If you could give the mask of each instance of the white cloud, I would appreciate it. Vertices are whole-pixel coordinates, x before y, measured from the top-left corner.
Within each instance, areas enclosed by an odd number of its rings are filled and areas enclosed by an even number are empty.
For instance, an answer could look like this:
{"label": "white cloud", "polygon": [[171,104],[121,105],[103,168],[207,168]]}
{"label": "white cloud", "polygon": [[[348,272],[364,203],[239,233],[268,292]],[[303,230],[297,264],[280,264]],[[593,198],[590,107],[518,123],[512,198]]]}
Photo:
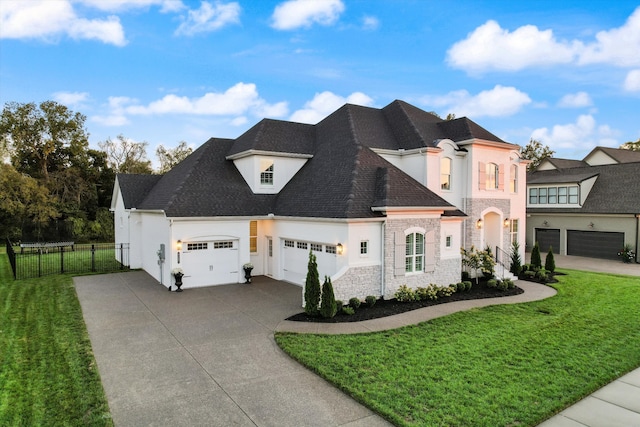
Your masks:
{"label": "white cloud", "polygon": [[151,6],[160,6],[160,12],[176,12],[186,7],[181,0],[76,0],[77,2],[99,10],[112,12],[125,11],[133,9],[145,8]]}
{"label": "white cloud", "polygon": [[240,82],[233,86],[222,93],[209,92],[200,97],[192,98],[170,94],[145,106],[137,104],[127,106],[124,111],[129,114],[136,115],[179,114],[233,116],[238,116],[250,113],[259,117],[266,115],[274,117],[280,117],[286,115],[288,111],[287,104],[284,102],[269,104],[259,96],[255,84],[249,84]]}
{"label": "white cloud", "polygon": [[590,98],[589,94],[583,91],[581,91],[574,94],[568,94],[562,97],[558,105],[565,108],[578,108],[585,107],[593,105],[592,99]]}
{"label": "white cloud", "polygon": [[525,93],[513,87],[505,87],[497,84],[493,89],[483,91],[475,95],[471,95],[468,91],[464,90],[453,91],[443,96],[426,96],[421,99],[422,103],[434,108],[446,108],[446,114],[452,113],[459,117],[467,116],[472,117],[490,116],[491,117],[499,117],[512,115],[518,112],[524,106],[532,102],[529,96]]}
{"label": "white cloud", "polygon": [[627,20],[623,26],[606,31],[601,31],[596,34],[596,41],[586,46],[579,59],[579,64],[606,63],[621,67],[636,66],[640,66],[640,7],[638,7]]}
{"label": "white cloud", "polygon": [[126,42],[123,28],[118,17],[110,16],[103,20],[97,19],[85,19],[77,16],[69,0],[50,1],[46,0],[28,1],[3,0],[0,4],[0,38],[10,38],[14,39],[33,38],[51,41],[65,34],[73,39],[93,39],[118,46],[124,46]]}
{"label": "white cloud", "polygon": [[228,24],[239,23],[239,16],[241,9],[239,3],[233,2],[224,4],[217,2],[213,5],[209,2],[203,1],[200,8],[195,10],[189,10],[186,20],[182,22],[175,32],[176,35],[185,35],[189,36],[203,32],[209,32],[217,30]]}
{"label": "white cloud", "polygon": [[514,71],[523,69],[532,66],[540,66],[571,62],[575,57],[579,44],[562,42],[557,41],[551,30],[540,31],[536,26],[528,25],[519,28],[512,32],[501,28],[497,22],[490,20],[469,34],[467,38],[454,44],[447,52],[447,61],[452,67],[466,69],[473,71],[495,70]]}
{"label": "white cloud", "polygon": [[490,20],[477,28],[464,39],[454,44],[447,52],[447,61],[450,66],[475,72],[492,70],[515,71],[531,67],[547,66],[563,64],[581,65],[592,64],[607,64],[620,67],[640,66],[640,7],[638,7],[621,27],[598,32],[594,41],[580,40],[557,40],[551,29],[541,30],[533,25],[522,26],[511,32],[502,28],[496,21]]}
{"label": "white cloud", "polygon": [[640,69],[636,69],[630,71],[627,75],[624,82],[624,88],[626,91],[635,92],[640,91]]}
{"label": "white cloud", "polygon": [[309,27],[315,23],[322,25],[331,25],[336,22],[340,15],[346,8],[341,0],[325,0],[321,1],[315,0],[290,0],[277,5],[272,16],[272,27],[279,30],[290,30],[302,27]]}
{"label": "white cloud", "polygon": [[364,16],[362,19],[362,25],[363,29],[368,30],[375,30],[379,28],[380,24],[379,20],[377,17],[371,16]]}
{"label": "white cloud", "polygon": [[544,145],[548,145],[553,149],[566,149],[570,148],[576,150],[589,149],[596,145],[601,146],[617,146],[618,142],[615,138],[619,133],[606,125],[597,126],[596,121],[592,115],[580,115],[576,120],[576,122],[562,125],[554,125],[550,131],[547,127],[535,129],[531,134],[531,138],[541,141]]}
{"label": "white cloud", "polygon": [[89,98],[89,94],[86,92],[57,92],[53,94],[54,100],[60,103],[69,107],[76,107],[80,105]]}
{"label": "white cloud", "polygon": [[290,120],[296,122],[313,124],[317,123],[346,103],[367,106],[373,105],[373,99],[361,92],[354,92],[345,98],[328,91],[320,93],[316,93],[314,97],[311,101],[306,102],[304,108],[296,111],[291,115]]}
{"label": "white cloud", "polygon": [[106,126],[123,126],[130,123],[125,114],[126,107],[132,104],[136,104],[138,100],[127,97],[108,97],[108,103],[109,115],[100,115],[92,116],[91,120]]}

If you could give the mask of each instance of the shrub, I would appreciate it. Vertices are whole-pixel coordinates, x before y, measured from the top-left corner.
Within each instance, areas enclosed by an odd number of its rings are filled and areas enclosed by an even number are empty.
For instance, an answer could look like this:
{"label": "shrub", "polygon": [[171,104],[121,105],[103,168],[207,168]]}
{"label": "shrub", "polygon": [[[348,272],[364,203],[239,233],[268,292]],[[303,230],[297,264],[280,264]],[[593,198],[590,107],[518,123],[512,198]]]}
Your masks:
{"label": "shrub", "polygon": [[359,299],[355,297],[349,299],[349,306],[350,306],[355,310],[356,310],[360,307],[361,303],[360,299]]}
{"label": "shrub", "polygon": [[520,255],[519,244],[516,240],[512,245],[511,252],[511,257],[510,272],[516,276],[519,275],[522,269],[522,260]]}
{"label": "shrub", "polygon": [[322,317],[327,318],[332,318],[336,315],[337,311],[337,306],[332,285],[331,280],[327,275],[325,278],[322,288],[322,303],[320,309],[320,313]]}
{"label": "shrub", "polygon": [[[453,289],[454,293],[459,291],[458,286],[458,284],[457,283],[453,283],[448,286]],[[461,292],[464,289],[460,289]]]}
{"label": "shrub", "polygon": [[554,272],[556,267],[555,264],[554,256],[553,251],[551,245],[546,256],[544,268],[550,272],[552,273]]}
{"label": "shrub", "polygon": [[416,295],[417,299],[422,300],[433,300],[437,299],[438,296],[436,287],[432,285],[427,286],[429,287],[420,287],[416,289]]}
{"label": "shrub", "polygon": [[547,269],[541,269],[536,272],[535,273],[535,278],[536,278],[541,281],[546,282],[548,279],[548,272],[545,270]]}
{"label": "shrub", "polygon": [[336,306],[339,312],[341,309],[344,305],[343,301],[339,300],[336,300]]}
{"label": "shrub", "polygon": [[456,292],[449,286],[445,287],[437,287],[437,296],[440,297],[447,297],[452,295],[452,294]]}
{"label": "shrub", "polygon": [[498,290],[503,291],[507,290],[508,289],[508,285],[505,280],[498,280],[496,286]]}
{"label": "shrub", "polygon": [[487,246],[483,252],[482,250],[479,254],[481,259],[482,266],[481,264],[481,270],[484,276],[488,278],[493,278],[495,274],[494,270],[496,263],[492,252],[491,247]]}
{"label": "shrub", "polygon": [[495,279],[491,279],[487,281],[487,287],[492,288],[496,288],[497,286],[497,282],[499,282]]}
{"label": "shrub", "polygon": [[618,257],[621,257],[623,262],[626,263],[631,263],[634,261],[635,253],[632,248],[633,247],[629,244],[625,244],[623,248],[617,254]]}
{"label": "shrub", "polygon": [[356,312],[355,311],[352,307],[348,306],[343,306],[342,308],[342,312],[347,315],[352,315]]}
{"label": "shrub", "polygon": [[510,279],[504,279],[503,282],[505,283],[506,287],[506,289],[511,289],[515,288],[515,286],[514,282]]}
{"label": "shrub", "polygon": [[531,256],[531,265],[534,267],[541,268],[542,264],[539,246],[538,242],[536,241],[532,249]]}
{"label": "shrub", "polygon": [[306,278],[304,295],[305,299],[305,311],[308,315],[315,316],[319,315],[319,309],[321,294],[321,290],[317,265],[316,256],[310,251],[309,253],[308,270]]}
{"label": "shrub", "polygon": [[410,288],[405,285],[403,285],[399,287],[399,288],[395,293],[395,297],[398,301],[403,302],[409,302],[414,301],[416,300],[416,296],[414,290]]}
{"label": "shrub", "polygon": [[365,302],[368,307],[373,307],[377,301],[377,299],[375,296],[371,295],[367,296],[366,295]]}
{"label": "shrub", "polygon": [[467,271],[462,271],[461,278],[462,281],[468,281],[470,278],[470,273]]}
{"label": "shrub", "polygon": [[465,286],[465,291],[470,291],[472,287],[472,282],[470,281],[464,281],[462,282]]}
{"label": "shrub", "polygon": [[532,279],[536,276],[536,272],[531,270],[528,270],[524,272],[524,275],[525,279]]}

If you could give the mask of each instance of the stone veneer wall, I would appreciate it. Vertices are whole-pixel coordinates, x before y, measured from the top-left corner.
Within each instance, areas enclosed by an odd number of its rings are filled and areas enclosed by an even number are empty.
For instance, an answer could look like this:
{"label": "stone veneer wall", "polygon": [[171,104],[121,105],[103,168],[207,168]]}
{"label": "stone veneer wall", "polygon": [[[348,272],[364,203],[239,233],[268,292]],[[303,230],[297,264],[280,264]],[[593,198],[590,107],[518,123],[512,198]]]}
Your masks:
{"label": "stone veneer wall", "polygon": [[332,283],[336,300],[341,300],[346,304],[350,298],[356,297],[364,300],[366,296],[372,295],[377,297],[381,297],[381,266],[367,266],[363,267],[357,267],[351,268],[343,275]]}
{"label": "stone veneer wall", "polygon": [[[494,207],[502,212],[504,218],[509,218],[511,213],[510,210],[510,199],[466,199],[466,213],[469,217],[465,222],[467,228],[463,231],[465,235],[465,246],[468,250],[473,244],[478,249],[483,249],[481,246],[481,229],[476,228],[476,221],[481,218],[482,213],[486,208]],[[511,246],[509,238],[508,229],[504,229],[502,245],[503,249]],[[521,221],[520,227],[524,226],[524,221]]]}
{"label": "stone veneer wall", "polygon": [[[401,285],[406,285],[412,288],[425,287],[432,283],[441,286],[447,286],[452,283],[456,283],[460,281],[461,271],[461,258],[455,258],[443,260],[440,259],[440,245],[441,235],[439,218],[408,218],[406,219],[388,219],[385,231],[385,262],[384,266],[385,274],[385,287],[384,298],[389,299],[393,298],[396,291]],[[434,272],[429,272],[397,276],[394,275],[395,253],[394,254],[395,243],[394,239],[396,230],[402,232],[413,227],[421,227],[428,231],[435,230],[435,253],[436,263]]]}

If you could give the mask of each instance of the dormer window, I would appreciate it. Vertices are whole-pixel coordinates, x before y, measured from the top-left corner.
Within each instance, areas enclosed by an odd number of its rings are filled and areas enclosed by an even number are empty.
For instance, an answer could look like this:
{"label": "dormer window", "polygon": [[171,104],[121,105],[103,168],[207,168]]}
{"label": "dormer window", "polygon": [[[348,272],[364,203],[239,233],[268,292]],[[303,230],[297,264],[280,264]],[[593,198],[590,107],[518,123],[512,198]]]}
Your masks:
{"label": "dormer window", "polygon": [[261,161],[261,165],[260,182],[261,185],[274,185],[274,166],[273,161],[269,160]]}

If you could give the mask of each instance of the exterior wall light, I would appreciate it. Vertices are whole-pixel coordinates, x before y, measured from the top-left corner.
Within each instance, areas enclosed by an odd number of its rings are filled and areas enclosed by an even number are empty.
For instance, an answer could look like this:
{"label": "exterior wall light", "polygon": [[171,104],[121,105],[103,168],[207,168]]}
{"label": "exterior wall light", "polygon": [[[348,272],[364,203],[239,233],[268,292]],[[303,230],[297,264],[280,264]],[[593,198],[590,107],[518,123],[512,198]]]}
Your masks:
{"label": "exterior wall light", "polygon": [[177,251],[177,263],[180,264],[180,254],[182,250],[182,241],[180,240],[178,240],[176,245]]}
{"label": "exterior wall light", "polygon": [[593,229],[594,227],[595,229],[595,224],[592,222],[589,223],[589,228]]}
{"label": "exterior wall light", "polygon": [[507,217],[504,221],[504,226],[505,228],[509,227],[510,223],[510,219],[508,218]]}
{"label": "exterior wall light", "polygon": [[339,242],[336,246],[336,252],[338,255],[342,255],[344,251],[344,248],[342,244],[340,243]]}
{"label": "exterior wall light", "polygon": [[548,221],[546,220],[544,220],[542,225],[545,227],[548,227],[549,225]]}
{"label": "exterior wall light", "polygon": [[476,228],[481,229],[483,226],[483,221],[482,219],[478,219],[476,223]]}

